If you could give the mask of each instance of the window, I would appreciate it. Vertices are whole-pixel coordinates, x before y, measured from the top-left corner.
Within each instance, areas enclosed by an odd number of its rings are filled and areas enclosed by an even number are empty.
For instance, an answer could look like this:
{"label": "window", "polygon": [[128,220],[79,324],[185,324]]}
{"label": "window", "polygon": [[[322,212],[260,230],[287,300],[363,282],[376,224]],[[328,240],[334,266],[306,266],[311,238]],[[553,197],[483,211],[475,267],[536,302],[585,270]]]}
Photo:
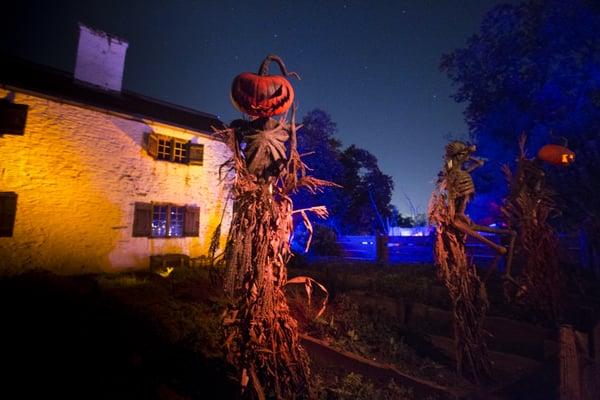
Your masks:
{"label": "window", "polygon": [[158,141],[158,153],[156,158],[160,160],[169,160],[171,159],[172,149],[172,141],[168,139],[164,138],[159,138]]}
{"label": "window", "polygon": [[155,205],[153,208],[152,223],[152,237],[179,237],[183,236],[183,226],[185,211],[185,207],[181,207],[169,205]]}
{"label": "window", "polygon": [[170,204],[164,204],[136,203],[134,215],[133,232],[133,237],[148,237],[167,238],[197,236],[199,235],[199,208],[195,206],[181,206]]}
{"label": "window", "polygon": [[23,135],[24,133],[27,114],[28,109],[28,105],[11,103],[9,100],[0,100],[0,135],[4,134]]}
{"label": "window", "polygon": [[183,142],[175,139],[173,141],[174,146],[173,149],[173,161],[176,162],[183,163],[187,163],[187,142]]}
{"label": "window", "polygon": [[203,165],[204,145],[168,136],[158,135],[154,133],[150,133],[148,137],[147,148],[148,154],[157,159],[179,163],[195,165]]}
{"label": "window", "polygon": [[12,237],[15,220],[16,213],[17,195],[15,192],[0,192],[0,237]]}

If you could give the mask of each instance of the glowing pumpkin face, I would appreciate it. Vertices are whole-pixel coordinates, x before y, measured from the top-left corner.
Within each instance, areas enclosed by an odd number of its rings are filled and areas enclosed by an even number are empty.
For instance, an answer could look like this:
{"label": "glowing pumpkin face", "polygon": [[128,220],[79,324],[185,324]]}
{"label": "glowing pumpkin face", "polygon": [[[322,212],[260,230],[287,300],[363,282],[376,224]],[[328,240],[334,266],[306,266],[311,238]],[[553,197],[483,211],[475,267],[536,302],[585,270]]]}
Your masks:
{"label": "glowing pumpkin face", "polygon": [[[277,56],[273,55],[269,55],[262,63],[257,74],[245,72],[235,77],[232,84],[230,95],[233,105],[240,111],[254,117],[269,117],[286,112],[292,104],[294,99],[294,89],[286,77],[290,75],[298,77],[294,72],[288,73],[281,59]],[[282,75],[268,75],[268,65],[271,61],[275,61],[281,69]]]}
{"label": "glowing pumpkin face", "polygon": [[563,146],[551,144],[549,144],[542,147],[538,152],[538,158],[550,164],[560,166],[567,166],[573,163],[575,159],[575,153],[571,150]]}

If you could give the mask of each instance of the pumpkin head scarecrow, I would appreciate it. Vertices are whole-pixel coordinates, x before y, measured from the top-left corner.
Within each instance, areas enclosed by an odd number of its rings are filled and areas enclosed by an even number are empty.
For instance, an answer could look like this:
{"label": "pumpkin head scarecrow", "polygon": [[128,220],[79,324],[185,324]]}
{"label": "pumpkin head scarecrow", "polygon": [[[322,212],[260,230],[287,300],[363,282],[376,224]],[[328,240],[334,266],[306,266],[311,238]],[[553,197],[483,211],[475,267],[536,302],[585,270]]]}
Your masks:
{"label": "pumpkin head scarecrow", "polygon": [[[249,117],[234,121],[221,134],[233,157],[226,163],[235,173],[231,191],[234,204],[226,250],[224,254],[226,266],[223,276],[223,288],[229,302],[223,321],[223,329],[227,358],[235,369],[239,380],[242,398],[263,399],[267,398],[288,399],[315,398],[312,390],[308,355],[299,343],[297,323],[290,312],[284,289],[287,283],[304,283],[308,294],[313,281],[306,278],[287,281],[287,263],[291,257],[290,240],[293,229],[293,214],[300,215],[311,233],[307,212],[313,212],[317,217],[326,218],[327,210],[322,206],[295,210],[291,195],[301,189],[316,194],[320,187],[335,185],[310,176],[297,150],[295,108],[292,108],[290,122],[285,115],[275,120],[273,116],[284,113],[291,107],[295,92],[286,77],[290,75],[279,57],[270,54],[262,63],[258,74],[242,73],[234,79],[230,94],[234,106]],[[282,75],[269,75],[267,68],[272,60],[279,65]]]}
{"label": "pumpkin head scarecrow", "polygon": [[[232,84],[230,95],[233,105],[241,112],[250,116],[250,121],[235,121],[236,128],[242,134],[245,145],[245,159],[248,170],[259,178],[267,180],[271,176],[276,176],[280,166],[285,160],[285,144],[289,136],[283,123],[275,121],[270,117],[286,113],[294,102],[294,90],[286,76],[299,77],[295,72],[288,72],[281,58],[275,55],[268,55],[260,66],[258,74],[247,72],[242,73],[235,77]],[[268,65],[273,61],[279,65],[282,75],[268,75]]]}

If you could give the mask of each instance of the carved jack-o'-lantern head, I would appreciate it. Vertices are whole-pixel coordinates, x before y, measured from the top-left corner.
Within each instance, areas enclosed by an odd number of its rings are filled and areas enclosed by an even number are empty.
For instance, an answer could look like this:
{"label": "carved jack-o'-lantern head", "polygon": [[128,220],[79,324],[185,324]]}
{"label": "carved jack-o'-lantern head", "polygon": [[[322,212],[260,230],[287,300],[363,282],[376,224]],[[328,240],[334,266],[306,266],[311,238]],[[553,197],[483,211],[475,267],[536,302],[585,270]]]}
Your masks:
{"label": "carved jack-o'-lantern head", "polygon": [[538,158],[550,164],[560,166],[567,166],[571,164],[575,161],[575,153],[571,150],[566,147],[558,145],[552,144],[547,144],[541,148],[538,152]]}
{"label": "carved jack-o'-lantern head", "polygon": [[[239,111],[254,117],[269,117],[286,112],[292,104],[294,99],[294,89],[286,77],[291,75],[300,78],[297,74],[293,72],[288,73],[285,66],[280,58],[275,55],[269,55],[262,63],[257,74],[245,72],[235,77],[233,81],[230,94],[232,102]],[[271,61],[275,61],[281,69],[282,75],[268,75],[268,66]]]}

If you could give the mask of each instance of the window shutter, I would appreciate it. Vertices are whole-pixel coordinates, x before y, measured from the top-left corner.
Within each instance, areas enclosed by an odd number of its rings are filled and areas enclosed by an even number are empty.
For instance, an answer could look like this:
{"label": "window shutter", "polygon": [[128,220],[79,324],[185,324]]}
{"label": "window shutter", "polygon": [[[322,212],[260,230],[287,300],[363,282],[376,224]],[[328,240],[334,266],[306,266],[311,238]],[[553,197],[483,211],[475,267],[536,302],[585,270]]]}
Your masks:
{"label": "window shutter", "polygon": [[184,221],[184,236],[192,236],[196,237],[199,236],[199,226],[200,208],[195,206],[186,206]]}
{"label": "window shutter", "polygon": [[152,228],[152,204],[136,202],[135,205],[134,217],[132,235],[134,237],[147,237],[151,236]]}
{"label": "window shutter", "polygon": [[12,237],[13,233],[13,229],[15,221],[16,212],[17,194],[13,192],[0,192],[0,237]]}
{"label": "window shutter", "polygon": [[188,142],[188,163],[192,165],[203,165],[204,145],[195,143]]}
{"label": "window shutter", "polygon": [[28,105],[24,104],[15,104],[5,100],[0,100],[0,134],[6,134],[23,135],[24,133],[28,109]]}
{"label": "window shutter", "polygon": [[159,141],[158,139],[158,135],[152,132],[150,132],[149,134],[148,132],[147,145],[147,153],[154,158],[157,158],[158,154],[158,145]]}

